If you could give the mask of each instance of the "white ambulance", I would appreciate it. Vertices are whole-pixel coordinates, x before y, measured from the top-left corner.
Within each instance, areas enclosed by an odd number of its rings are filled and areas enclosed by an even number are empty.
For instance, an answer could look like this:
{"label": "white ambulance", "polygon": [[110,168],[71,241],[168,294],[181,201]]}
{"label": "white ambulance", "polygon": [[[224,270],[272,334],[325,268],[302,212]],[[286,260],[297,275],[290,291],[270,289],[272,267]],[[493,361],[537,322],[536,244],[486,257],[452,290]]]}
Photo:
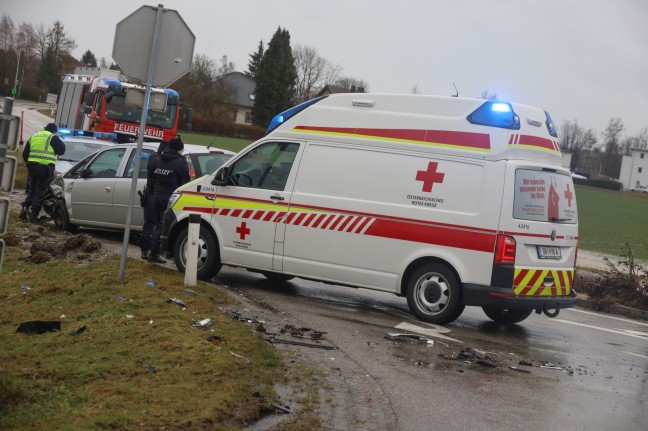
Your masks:
{"label": "white ambulance", "polygon": [[457,320],[466,305],[481,306],[488,317],[503,324],[519,323],[534,311],[554,317],[560,309],[575,305],[576,296],[572,286],[577,252],[578,228],[574,188],[569,171],[561,166],[561,152],[554,124],[546,111],[520,104],[451,97],[358,93],[330,95],[303,103],[273,118],[266,136],[247,147],[214,174],[189,183],[175,191],[164,219],[163,247],[173,256],[179,270],[184,272],[189,214],[201,215],[198,278],[209,279],[225,265],[247,268],[276,281],[297,277],[405,295],[412,314],[424,321],[441,324]]}

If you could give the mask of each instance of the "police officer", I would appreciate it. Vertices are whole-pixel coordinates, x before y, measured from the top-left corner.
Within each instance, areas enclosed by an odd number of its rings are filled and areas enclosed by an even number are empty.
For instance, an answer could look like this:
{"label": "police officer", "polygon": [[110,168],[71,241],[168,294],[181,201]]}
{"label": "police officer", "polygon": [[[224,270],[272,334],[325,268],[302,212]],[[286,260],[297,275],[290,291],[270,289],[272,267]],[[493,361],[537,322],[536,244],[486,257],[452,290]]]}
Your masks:
{"label": "police officer", "polygon": [[162,141],[154,154],[149,157],[147,164],[147,182],[143,192],[140,193],[140,202],[143,209],[144,218],[140,241],[141,259],[148,260],[151,248],[151,240],[153,231],[155,224],[155,212],[153,195],[156,181],[156,177],[154,173],[156,160],[160,158],[162,154],[168,145],[168,141]]}
{"label": "police officer", "polygon": [[48,181],[52,178],[57,155],[63,155],[66,149],[64,143],[56,134],[58,130],[56,124],[52,123],[48,123],[43,130],[33,135],[27,142],[23,152],[23,158],[27,165],[30,185],[26,199],[22,204],[21,219],[26,220],[29,215],[30,222],[37,223],[42,203],[42,198],[47,189]]}
{"label": "police officer", "polygon": [[167,148],[163,151],[158,159],[155,159],[151,167],[154,179],[153,190],[153,203],[154,225],[150,243],[150,249],[148,261],[156,263],[166,263],[159,256],[160,239],[162,228],[163,216],[172,193],[177,188],[190,181],[190,177],[186,161],[182,155],[184,144],[179,138],[175,138],[169,141]]}

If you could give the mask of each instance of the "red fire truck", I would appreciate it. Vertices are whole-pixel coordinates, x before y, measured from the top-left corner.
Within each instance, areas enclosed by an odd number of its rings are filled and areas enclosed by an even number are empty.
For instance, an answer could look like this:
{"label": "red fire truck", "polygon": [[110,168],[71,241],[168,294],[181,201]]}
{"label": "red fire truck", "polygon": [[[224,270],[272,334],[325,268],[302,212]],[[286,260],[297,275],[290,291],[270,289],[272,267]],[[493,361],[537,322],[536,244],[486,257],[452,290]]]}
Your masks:
{"label": "red fire truck", "polygon": [[[77,67],[75,73],[64,76],[56,117],[56,122],[59,128],[77,129],[111,134],[119,142],[132,142],[137,140],[142,113],[142,109],[145,87],[125,82],[117,71],[108,69],[85,67]],[[180,103],[179,94],[171,89],[154,88],[151,95],[144,137],[145,141],[159,141],[173,139],[177,134]]]}

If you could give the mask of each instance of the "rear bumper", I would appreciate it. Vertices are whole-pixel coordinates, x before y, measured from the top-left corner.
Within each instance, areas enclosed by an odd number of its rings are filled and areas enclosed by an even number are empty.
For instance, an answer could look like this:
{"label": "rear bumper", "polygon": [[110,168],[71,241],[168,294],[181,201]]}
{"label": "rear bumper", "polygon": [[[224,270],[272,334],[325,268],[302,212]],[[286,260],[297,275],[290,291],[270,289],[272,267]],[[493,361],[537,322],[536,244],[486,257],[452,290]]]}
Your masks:
{"label": "rear bumper", "polygon": [[464,284],[463,297],[465,305],[517,309],[544,309],[569,308],[575,306],[577,301],[577,297],[575,292],[572,288],[569,295],[561,296],[543,296],[515,295],[510,288],[504,288],[489,286],[470,284]]}

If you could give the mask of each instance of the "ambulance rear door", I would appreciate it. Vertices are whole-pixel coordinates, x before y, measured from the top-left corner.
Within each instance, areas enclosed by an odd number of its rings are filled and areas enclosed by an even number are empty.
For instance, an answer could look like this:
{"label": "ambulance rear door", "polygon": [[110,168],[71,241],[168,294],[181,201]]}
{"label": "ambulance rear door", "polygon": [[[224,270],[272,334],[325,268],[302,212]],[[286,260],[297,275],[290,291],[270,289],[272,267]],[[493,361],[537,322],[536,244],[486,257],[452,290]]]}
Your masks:
{"label": "ambulance rear door", "polygon": [[[516,296],[566,296],[570,294],[574,275],[578,236],[578,222],[575,191],[570,172],[563,168],[522,161],[508,161],[507,165],[504,197],[497,248],[505,256],[507,247],[502,246],[511,238],[515,241],[514,262],[508,262],[512,267],[512,288]],[[502,257],[496,254],[495,260]]]}

